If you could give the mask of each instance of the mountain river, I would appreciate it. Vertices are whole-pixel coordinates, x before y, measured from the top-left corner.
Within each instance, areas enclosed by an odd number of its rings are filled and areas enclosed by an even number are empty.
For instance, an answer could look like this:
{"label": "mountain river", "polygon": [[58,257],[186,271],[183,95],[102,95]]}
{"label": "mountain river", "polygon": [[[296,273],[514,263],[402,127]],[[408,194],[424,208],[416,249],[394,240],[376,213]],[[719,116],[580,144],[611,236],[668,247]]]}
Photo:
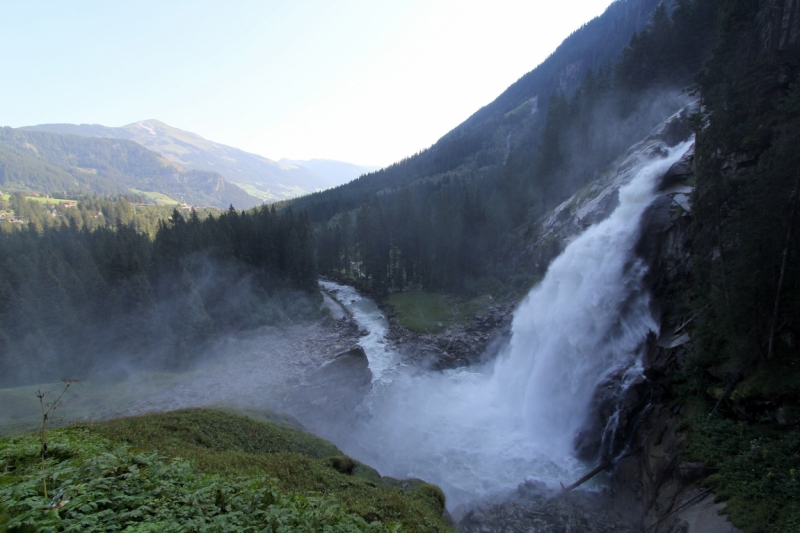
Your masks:
{"label": "mountain river", "polygon": [[323,280],[319,284],[351,312],[359,327],[369,332],[359,340],[365,350],[373,376],[372,387],[359,408],[355,430],[335,443],[346,453],[377,468],[381,474],[400,478],[419,477],[443,487],[450,507],[513,490],[524,480],[536,480],[554,488],[575,481],[596,465],[580,462],[573,454],[574,439],[585,423],[596,387],[610,375],[623,376],[622,386],[642,373],[641,357],[648,334],[659,329],[650,309],[650,296],[642,282],[647,267],[633,252],[640,235],[640,217],[656,196],[657,179],[690,148],[690,141],[671,148],[656,140],[633,149],[617,171],[623,185],[619,191],[619,204],[612,214],[577,237],[551,265],[544,279],[533,288],[514,313],[511,340],[489,364],[430,373],[407,364],[384,341],[389,325],[376,304],[350,287]]}

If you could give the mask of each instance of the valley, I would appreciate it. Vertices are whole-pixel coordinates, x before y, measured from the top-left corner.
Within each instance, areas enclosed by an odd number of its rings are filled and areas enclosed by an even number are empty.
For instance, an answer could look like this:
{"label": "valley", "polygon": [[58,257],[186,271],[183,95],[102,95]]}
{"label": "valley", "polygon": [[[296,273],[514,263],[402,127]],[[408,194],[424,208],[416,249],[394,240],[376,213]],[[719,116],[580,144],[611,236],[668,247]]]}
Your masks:
{"label": "valley", "polygon": [[[800,0],[617,0],[572,33],[549,56],[428,147],[380,169],[312,157],[272,160],[151,119],[117,127],[65,123],[0,129],[0,529],[4,531],[188,530],[505,532],[776,533],[800,531],[800,368],[796,363],[800,330],[800,177]],[[402,122],[360,124],[361,111],[344,113],[342,103],[368,100],[362,91],[385,74],[377,63],[331,92],[325,84],[291,85],[310,71],[300,62],[276,76],[300,98],[222,131],[249,131],[258,147],[293,117],[306,127],[309,144],[323,132],[334,141],[368,137],[409,127]],[[321,38],[302,41],[308,61],[342,43]],[[442,6],[401,23],[421,32]],[[405,48],[396,44],[369,60],[386,61]],[[242,30],[242,40],[262,38],[262,32]],[[417,84],[432,83],[441,63]],[[248,48],[227,69],[246,63]]]}

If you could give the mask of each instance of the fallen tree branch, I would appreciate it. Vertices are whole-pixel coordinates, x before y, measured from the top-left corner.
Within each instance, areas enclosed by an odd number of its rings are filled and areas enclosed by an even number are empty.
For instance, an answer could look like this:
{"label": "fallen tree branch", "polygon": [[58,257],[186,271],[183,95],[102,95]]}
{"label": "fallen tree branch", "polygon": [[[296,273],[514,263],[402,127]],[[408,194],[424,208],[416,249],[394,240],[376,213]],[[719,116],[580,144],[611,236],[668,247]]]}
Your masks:
{"label": "fallen tree branch", "polygon": [[673,510],[665,514],[654,523],[643,531],[643,533],[646,533],[652,529],[668,517],[674,514],[684,508],[696,502],[696,501],[704,499],[704,497],[712,491],[713,487],[702,492],[680,506]]}
{"label": "fallen tree branch", "polygon": [[685,320],[684,320],[682,324],[674,330],[673,335],[675,335],[684,329],[688,325],[693,321],[703,312],[711,305],[708,304],[695,313]]}
{"label": "fallen tree branch", "polygon": [[588,473],[572,484],[566,487],[562,486],[562,487],[566,493],[576,488],[584,483],[596,475],[603,470],[608,466],[610,462],[604,458],[598,466]]}
{"label": "fallen tree branch", "polygon": [[710,420],[717,410],[722,403],[728,399],[731,395],[735,387],[740,381],[744,374],[744,368],[734,375],[731,381],[726,388],[723,393],[706,419],[706,423]]}

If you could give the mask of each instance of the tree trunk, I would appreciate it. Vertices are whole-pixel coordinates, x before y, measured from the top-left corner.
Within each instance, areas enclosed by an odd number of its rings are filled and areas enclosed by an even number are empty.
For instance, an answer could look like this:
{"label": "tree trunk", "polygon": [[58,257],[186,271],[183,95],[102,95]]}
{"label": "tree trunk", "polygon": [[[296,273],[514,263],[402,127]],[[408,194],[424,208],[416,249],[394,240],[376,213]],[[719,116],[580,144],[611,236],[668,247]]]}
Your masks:
{"label": "tree trunk", "polygon": [[796,198],[798,190],[798,186],[800,186],[800,173],[790,196],[790,204],[791,206],[784,248],[782,254],[782,260],[775,300],[773,316],[769,336],[767,356],[767,360],[771,360],[774,355],[774,346],[777,333],[777,327],[779,316],[781,295],[788,259],[788,254],[791,242],[791,238],[793,222],[796,209]]}
{"label": "tree trunk", "polygon": [[566,492],[571,491],[584,483],[605,469],[609,464],[609,460],[603,459],[600,464],[595,467],[594,469],[572,484],[566,487],[564,487],[562,483],[562,489]]}
{"label": "tree trunk", "polygon": [[795,20],[797,8],[798,0],[789,0],[790,4],[789,15],[785,35],[781,49],[784,49],[790,45],[793,39]]}

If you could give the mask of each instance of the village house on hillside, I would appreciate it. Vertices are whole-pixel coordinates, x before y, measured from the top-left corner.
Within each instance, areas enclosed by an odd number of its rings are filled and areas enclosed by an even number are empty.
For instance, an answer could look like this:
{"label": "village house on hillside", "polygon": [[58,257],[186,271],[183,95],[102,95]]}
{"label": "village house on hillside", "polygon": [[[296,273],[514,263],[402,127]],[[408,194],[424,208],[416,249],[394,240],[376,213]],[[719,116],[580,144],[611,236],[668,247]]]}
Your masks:
{"label": "village house on hillside", "polygon": [[7,222],[15,224],[23,224],[27,223],[27,220],[23,218],[17,217],[14,215],[4,213],[0,213],[0,223]]}

